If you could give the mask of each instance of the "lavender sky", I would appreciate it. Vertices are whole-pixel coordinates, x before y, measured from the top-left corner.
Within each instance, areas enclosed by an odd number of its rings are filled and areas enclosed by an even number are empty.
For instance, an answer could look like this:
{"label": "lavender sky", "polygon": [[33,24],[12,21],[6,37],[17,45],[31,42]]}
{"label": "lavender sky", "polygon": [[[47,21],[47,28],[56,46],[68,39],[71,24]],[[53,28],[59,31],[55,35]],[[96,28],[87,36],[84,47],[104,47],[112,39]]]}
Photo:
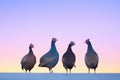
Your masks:
{"label": "lavender sky", "polygon": [[76,68],[73,68],[72,72],[77,73],[85,73],[87,72],[87,68],[84,61],[85,54],[87,50],[87,45],[85,44],[85,40],[89,38],[93,46],[94,50],[98,53],[100,61],[99,60],[99,65],[97,69],[97,72],[102,73],[106,73],[111,72],[115,73],[120,72],[120,1],[118,0],[0,0],[0,72],[25,72],[21,70],[20,60],[21,62],[22,57],[28,53],[28,47],[30,43],[34,43],[34,49],[33,49],[35,56],[36,54],[37,62],[32,72],[48,72],[48,68],[39,68],[38,66],[40,57],[47,52],[50,48],[51,38],[55,37],[59,40],[57,41],[56,46],[60,56],[59,62],[53,70],[55,72],[65,72],[65,69],[63,68],[61,59],[67,48],[70,41],[75,41],[76,45],[72,47],[73,50],[76,56]]}

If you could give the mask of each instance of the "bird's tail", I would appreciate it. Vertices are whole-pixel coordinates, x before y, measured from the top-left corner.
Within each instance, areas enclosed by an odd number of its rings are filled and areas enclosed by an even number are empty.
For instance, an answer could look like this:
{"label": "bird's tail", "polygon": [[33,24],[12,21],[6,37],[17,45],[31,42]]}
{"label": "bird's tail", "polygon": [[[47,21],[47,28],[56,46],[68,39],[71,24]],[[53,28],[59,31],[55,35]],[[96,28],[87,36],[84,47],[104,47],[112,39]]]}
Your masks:
{"label": "bird's tail", "polygon": [[76,65],[73,66],[76,68]]}
{"label": "bird's tail", "polygon": [[21,65],[22,71],[24,69],[23,65],[22,67]]}
{"label": "bird's tail", "polygon": [[38,67],[41,67],[41,64],[39,64]]}

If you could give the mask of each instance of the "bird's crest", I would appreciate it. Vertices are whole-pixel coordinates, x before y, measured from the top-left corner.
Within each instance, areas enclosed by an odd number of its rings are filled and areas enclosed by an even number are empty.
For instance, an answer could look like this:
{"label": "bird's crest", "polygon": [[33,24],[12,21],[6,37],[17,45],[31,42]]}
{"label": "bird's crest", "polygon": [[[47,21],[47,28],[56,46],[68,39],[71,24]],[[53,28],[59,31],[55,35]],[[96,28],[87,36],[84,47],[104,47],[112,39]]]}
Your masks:
{"label": "bird's crest", "polygon": [[71,45],[75,45],[75,42],[71,41],[70,43]]}
{"label": "bird's crest", "polygon": [[34,48],[34,46],[31,42],[29,47],[31,48]]}
{"label": "bird's crest", "polygon": [[84,42],[87,43],[91,42],[90,41],[90,39],[88,39]]}
{"label": "bird's crest", "polygon": [[55,42],[58,40],[56,38],[52,38],[52,41]]}

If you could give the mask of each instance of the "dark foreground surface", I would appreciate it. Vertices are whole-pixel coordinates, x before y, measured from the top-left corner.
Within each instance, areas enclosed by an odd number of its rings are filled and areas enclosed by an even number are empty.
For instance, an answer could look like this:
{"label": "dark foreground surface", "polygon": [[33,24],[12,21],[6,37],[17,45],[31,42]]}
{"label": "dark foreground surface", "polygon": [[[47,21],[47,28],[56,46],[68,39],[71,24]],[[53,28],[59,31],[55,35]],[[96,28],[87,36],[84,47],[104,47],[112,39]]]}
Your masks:
{"label": "dark foreground surface", "polygon": [[103,73],[93,74],[89,74],[75,73],[70,74],[62,73],[0,73],[0,80],[120,80],[120,73],[115,73],[117,74],[113,73],[114,74],[110,73]]}

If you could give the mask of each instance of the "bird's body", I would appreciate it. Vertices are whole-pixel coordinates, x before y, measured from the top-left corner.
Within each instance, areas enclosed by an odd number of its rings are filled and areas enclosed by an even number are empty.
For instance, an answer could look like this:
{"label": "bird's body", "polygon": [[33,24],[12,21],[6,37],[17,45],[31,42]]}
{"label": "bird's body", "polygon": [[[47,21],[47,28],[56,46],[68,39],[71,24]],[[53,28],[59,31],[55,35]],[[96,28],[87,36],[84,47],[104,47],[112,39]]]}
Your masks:
{"label": "bird's body", "polygon": [[27,73],[27,70],[29,70],[29,73],[34,66],[36,62],[36,58],[35,55],[34,55],[32,50],[33,46],[34,45],[30,44],[29,49],[29,53],[23,57],[21,61],[21,65],[22,69],[25,69]]}
{"label": "bird's body", "polygon": [[98,68],[98,64],[99,58],[97,54],[94,50],[92,46],[90,41],[89,40],[88,38],[86,41],[86,42],[88,46],[87,52],[85,56],[85,63],[88,68],[88,72],[90,72],[90,69],[94,69],[94,71],[95,73],[97,66]]}
{"label": "bird's body", "polygon": [[49,51],[44,55],[40,58],[40,62],[39,67],[45,67],[49,68],[49,71],[52,72],[52,68],[55,67],[58,62],[59,58],[59,55],[55,45],[55,42],[58,40],[55,38],[53,38],[51,43],[51,47]]}
{"label": "bird's body", "polygon": [[71,73],[71,69],[73,68],[74,65],[75,67],[75,62],[76,58],[74,53],[73,52],[71,48],[75,43],[73,42],[72,41],[69,45],[67,50],[64,54],[62,58],[63,67],[66,69],[66,73],[68,69],[69,69]]}

